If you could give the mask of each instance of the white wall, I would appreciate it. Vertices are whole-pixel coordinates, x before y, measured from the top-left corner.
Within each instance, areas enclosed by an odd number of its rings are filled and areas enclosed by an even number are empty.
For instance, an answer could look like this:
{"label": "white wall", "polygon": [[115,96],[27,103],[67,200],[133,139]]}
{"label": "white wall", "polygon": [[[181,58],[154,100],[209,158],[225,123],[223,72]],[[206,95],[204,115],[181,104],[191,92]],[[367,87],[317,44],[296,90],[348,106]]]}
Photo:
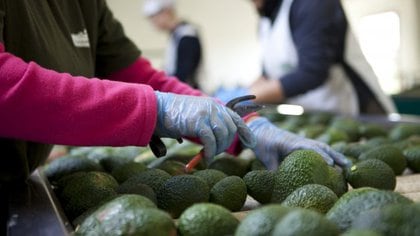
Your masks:
{"label": "white wall", "polygon": [[[258,49],[256,36],[257,22],[257,16],[250,1],[244,0],[177,0],[177,6],[178,14],[183,17],[199,26],[201,36],[202,36],[205,58],[206,89],[209,91],[220,85],[231,86],[238,84],[248,84],[258,76],[260,70]],[[107,0],[109,6],[113,11],[115,15],[122,23],[128,36],[134,41],[143,52],[145,56],[152,60],[153,64],[157,67],[161,67],[162,63],[163,52],[166,45],[167,36],[163,33],[158,31],[153,28],[148,20],[141,15],[141,7],[144,0]]]}

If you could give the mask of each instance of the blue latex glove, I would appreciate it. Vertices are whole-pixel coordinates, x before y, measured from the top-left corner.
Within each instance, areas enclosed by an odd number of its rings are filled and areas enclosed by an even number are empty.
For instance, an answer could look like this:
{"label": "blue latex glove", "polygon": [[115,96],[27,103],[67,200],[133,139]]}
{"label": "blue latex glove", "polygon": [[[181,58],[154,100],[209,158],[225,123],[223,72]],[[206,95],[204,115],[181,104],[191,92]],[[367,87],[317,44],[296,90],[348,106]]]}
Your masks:
{"label": "blue latex glove", "polygon": [[221,87],[215,92],[213,96],[217,98],[226,104],[228,102],[233,99],[242,96],[251,94],[250,93],[250,91],[246,88],[242,87],[228,88]]}
{"label": "blue latex glove", "polygon": [[335,151],[326,144],[321,142],[305,138],[284,130],[278,128],[271,123],[265,118],[260,117],[252,121],[248,125],[256,137],[258,142],[253,150],[258,158],[265,164],[268,169],[276,169],[280,162],[279,157],[283,157],[295,150],[304,149],[308,149],[313,150],[320,154],[329,165],[333,165],[334,163],[342,167],[351,165],[351,162],[343,155]]}
{"label": "blue latex glove", "polygon": [[155,134],[160,137],[179,138],[184,137],[199,138],[204,147],[204,156],[208,162],[216,155],[226,150],[231,144],[234,139],[236,132],[244,145],[251,148],[255,146],[255,137],[240,116],[225,106],[216,102],[213,98],[207,97],[202,97],[179,95],[168,93],[156,92],[158,103],[158,114]]}

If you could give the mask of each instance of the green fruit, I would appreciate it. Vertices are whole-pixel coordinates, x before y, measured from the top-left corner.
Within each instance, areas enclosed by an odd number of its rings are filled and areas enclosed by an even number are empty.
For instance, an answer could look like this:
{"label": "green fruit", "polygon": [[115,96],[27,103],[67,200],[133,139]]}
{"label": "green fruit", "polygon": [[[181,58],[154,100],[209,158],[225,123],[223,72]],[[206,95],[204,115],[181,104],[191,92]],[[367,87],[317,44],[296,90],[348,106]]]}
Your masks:
{"label": "green fruit", "polygon": [[143,164],[141,163],[131,162],[115,168],[111,173],[118,182],[121,183],[125,181],[131,177],[139,173],[147,170],[147,167]]}
{"label": "green fruit", "polygon": [[365,144],[367,146],[370,148],[374,148],[378,146],[381,146],[386,144],[390,144],[391,142],[388,138],[384,137],[376,137],[372,138],[366,141]]}
{"label": "green fruit", "polygon": [[366,138],[381,137],[385,137],[389,134],[388,133],[384,127],[376,124],[363,124],[359,126],[359,132],[360,136]]}
{"label": "green fruit", "polygon": [[241,177],[242,177],[247,173],[250,163],[250,161],[241,159],[240,158],[230,157],[221,157],[217,159],[210,163],[208,169],[215,169],[221,171],[227,175],[229,176],[234,175]]}
{"label": "green fruit", "polygon": [[316,138],[316,140],[329,144],[333,144],[337,142],[342,142],[342,141],[346,142],[350,141],[350,139],[347,133],[342,130],[336,128],[330,127],[323,133]]}
{"label": "green fruit", "polygon": [[317,212],[305,209],[296,209],[286,214],[283,218],[279,220],[274,229],[272,235],[275,236],[305,236],[309,235],[318,236],[338,236],[339,232],[338,227],[328,220],[321,214]]}
{"label": "green fruit", "polygon": [[411,204],[393,204],[384,207],[370,210],[362,213],[358,218],[353,221],[352,227],[356,229],[361,229],[372,230],[379,233],[384,236],[405,235],[418,235],[420,231],[420,209],[412,206]]}
{"label": "green fruit", "polygon": [[347,231],[344,233],[340,235],[342,236],[382,236],[382,235],[372,230],[367,230],[355,229],[351,229]]}
{"label": "green fruit", "polygon": [[149,186],[145,184],[137,182],[138,183],[133,183],[125,181],[125,182],[118,186],[116,190],[118,194],[137,194],[146,197],[152,201],[153,203],[157,204],[157,200],[156,195],[152,188]]}
{"label": "green fruit", "polygon": [[316,112],[318,113],[309,114],[308,120],[308,124],[312,124],[315,125],[320,124],[325,125],[329,123],[333,117],[333,115],[332,113],[322,112]]}
{"label": "green fruit", "polygon": [[151,187],[156,194],[160,188],[167,180],[171,178],[171,175],[164,171],[159,169],[149,169],[147,170],[139,173],[126,180],[123,184],[126,185],[135,185],[139,183],[144,184],[145,184]]}
{"label": "green fruit", "polygon": [[322,213],[326,213],[335,203],[338,199],[336,195],[332,190],[325,186],[317,184],[309,184],[301,187],[292,192],[281,204],[291,207],[297,207],[314,210]]}
{"label": "green fruit", "polygon": [[326,215],[328,219],[337,224],[338,227],[343,231],[347,230],[352,224],[353,221],[359,217],[362,212],[372,209],[377,208],[383,207],[390,204],[399,203],[408,204],[413,202],[411,200],[395,192],[390,191],[386,190],[380,190],[368,187],[364,187],[350,191],[343,195],[335,204],[329,211]]}
{"label": "green fruit", "polygon": [[59,197],[63,205],[67,216],[71,219],[73,219],[81,214],[90,208],[95,206],[102,201],[106,199],[114,196],[117,194],[115,190],[118,185],[117,181],[110,175],[103,172],[88,172],[84,175],[80,175],[76,177],[69,179],[67,183],[64,187]]}
{"label": "green fruit", "polygon": [[99,162],[104,169],[106,171],[110,173],[115,169],[129,163],[134,163],[134,160],[135,158],[131,156],[109,156],[102,158]]}
{"label": "green fruit", "polygon": [[415,136],[410,136],[409,138],[393,143],[393,146],[401,150],[404,150],[408,148],[413,146],[417,146],[420,145],[420,135],[413,135]]}
{"label": "green fruit", "polygon": [[340,130],[346,133],[349,141],[355,141],[359,140],[360,135],[359,132],[359,127],[363,125],[358,121],[351,118],[343,117],[338,117],[333,120],[330,126],[332,128]]}
{"label": "green fruit", "polygon": [[359,158],[360,161],[370,159],[378,159],[384,162],[390,166],[393,170],[396,175],[400,175],[405,169],[407,165],[406,159],[401,150],[391,145],[383,145],[369,150],[360,155]]}
{"label": "green fruit", "polygon": [[168,214],[155,208],[154,204],[146,198],[138,195],[124,195],[107,203],[98,209],[85,219],[81,225],[76,230],[75,235],[107,235],[111,236],[116,235],[134,235],[157,236],[176,235],[176,228],[174,222]]}
{"label": "green fruit", "polygon": [[325,130],[325,126],[321,125],[310,125],[312,126],[307,126],[299,130],[298,135],[308,138],[314,139],[315,138],[322,134]]}
{"label": "green fruit", "polygon": [[396,185],[396,177],[393,170],[384,162],[378,159],[369,159],[357,163],[351,167],[346,171],[346,178],[347,180],[353,188],[368,187],[378,188],[379,189],[394,190]]}
{"label": "green fruit", "polygon": [[418,173],[420,172],[420,145],[416,146],[410,147],[404,150],[403,153],[406,158],[407,162],[409,168],[415,172]]}
{"label": "green fruit", "polygon": [[357,142],[355,143],[349,143],[344,149],[342,153],[347,156],[350,156],[355,158],[358,159],[360,155],[366,152],[371,149],[371,147],[361,143]]}
{"label": "green fruit", "polygon": [[293,209],[279,204],[269,204],[256,209],[249,212],[246,217],[242,220],[237,229],[234,236],[261,236],[270,235],[274,228],[277,222],[288,213]]}
{"label": "green fruit", "polygon": [[257,201],[262,204],[270,203],[273,190],[275,173],[271,171],[265,170],[255,170],[247,173],[243,178],[246,185],[248,194]]}
{"label": "green fruit", "polygon": [[413,135],[420,135],[420,125],[418,124],[402,124],[404,123],[396,125],[394,128],[393,127],[389,134],[389,138],[394,141],[398,141],[406,139]]}
{"label": "green fruit", "polygon": [[237,226],[239,222],[229,211],[221,206],[215,204],[209,203],[200,203],[192,206],[185,210],[180,217],[178,223],[178,227],[180,235],[187,236],[210,236],[229,235],[233,235]]}
{"label": "green fruit", "polygon": [[170,213],[172,217],[176,218],[186,209],[195,203],[206,202],[209,200],[209,189],[207,183],[200,178],[196,176],[190,175],[177,175],[179,176],[174,176],[167,180],[159,189],[157,193],[158,207]]}
{"label": "green fruit", "polygon": [[161,164],[156,167],[157,168],[162,170],[166,172],[172,176],[180,175],[184,175],[185,173],[185,164],[179,161],[167,160]]}
{"label": "green fruit", "polygon": [[327,165],[321,155],[311,150],[299,150],[293,152],[286,157],[278,168],[274,180],[274,184],[271,202],[281,202],[291,193],[296,189],[307,184],[317,184],[326,185],[329,180],[329,175]]}
{"label": "green fruit", "polygon": [[348,191],[348,186],[347,181],[346,181],[341,169],[328,166],[328,174],[329,176],[328,181],[326,185],[328,187],[339,197],[341,196]]}
{"label": "green fruit", "polygon": [[228,209],[232,211],[239,211],[243,206],[246,200],[247,194],[247,188],[245,183],[240,177],[236,176],[229,176],[217,182],[211,189],[210,192],[210,202],[221,205]]}
{"label": "green fruit", "polygon": [[202,170],[194,172],[193,175],[199,177],[205,181],[208,185],[210,190],[217,182],[228,176],[226,174],[218,170],[212,169],[204,169],[206,170]]}
{"label": "green fruit", "polygon": [[82,171],[86,172],[91,171],[102,171],[101,165],[96,162],[89,159],[83,156],[65,156],[56,159],[48,164],[44,168],[44,172],[47,178],[52,182],[56,181],[60,178],[73,173]]}
{"label": "green fruit", "polygon": [[258,159],[256,158],[251,161],[249,170],[251,171],[258,170],[267,170],[266,166]]}

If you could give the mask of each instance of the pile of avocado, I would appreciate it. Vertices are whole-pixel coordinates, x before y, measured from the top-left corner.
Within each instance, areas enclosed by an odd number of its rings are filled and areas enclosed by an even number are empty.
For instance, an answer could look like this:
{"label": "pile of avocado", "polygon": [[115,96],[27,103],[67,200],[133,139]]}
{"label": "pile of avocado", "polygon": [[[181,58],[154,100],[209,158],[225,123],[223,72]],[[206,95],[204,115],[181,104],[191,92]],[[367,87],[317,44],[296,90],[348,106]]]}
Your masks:
{"label": "pile of avocado", "polygon": [[[73,224],[76,235],[266,235],[416,235],[420,230],[420,205],[393,191],[396,185],[396,177],[403,173],[420,172],[420,125],[400,124],[387,128],[378,125],[364,123],[350,118],[336,117],[323,112],[311,115],[288,117],[263,113],[279,126],[300,135],[327,143],[350,159],[353,164],[343,169],[336,166],[328,166],[319,154],[310,150],[298,150],[280,157],[281,163],[277,170],[270,171],[252,154],[245,152],[237,157],[226,154],[219,155],[209,164],[202,162],[190,173],[185,173],[184,166],[202,147],[188,142],[169,145],[168,155],[160,159],[155,158],[149,150],[142,148],[111,148],[107,147],[87,148],[73,148],[68,155],[48,163],[43,169],[57,196],[66,215]],[[259,203],[254,210],[245,207],[247,200],[254,200]],[[244,219],[238,221],[237,212],[249,210]]]}

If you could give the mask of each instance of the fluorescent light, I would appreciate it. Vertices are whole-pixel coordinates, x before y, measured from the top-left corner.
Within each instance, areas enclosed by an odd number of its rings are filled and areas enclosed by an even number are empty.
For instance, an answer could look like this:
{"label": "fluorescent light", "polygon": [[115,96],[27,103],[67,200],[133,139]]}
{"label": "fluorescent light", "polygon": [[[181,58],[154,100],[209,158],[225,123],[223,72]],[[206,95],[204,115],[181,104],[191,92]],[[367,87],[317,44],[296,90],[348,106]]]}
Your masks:
{"label": "fluorescent light", "polygon": [[401,115],[397,113],[391,113],[388,115],[388,119],[391,121],[395,121],[394,122],[402,120],[401,119]]}
{"label": "fluorescent light", "polygon": [[280,104],[282,105],[278,105],[277,108],[278,113],[286,115],[302,115],[304,112],[304,110],[302,106],[296,105],[284,104]]}

